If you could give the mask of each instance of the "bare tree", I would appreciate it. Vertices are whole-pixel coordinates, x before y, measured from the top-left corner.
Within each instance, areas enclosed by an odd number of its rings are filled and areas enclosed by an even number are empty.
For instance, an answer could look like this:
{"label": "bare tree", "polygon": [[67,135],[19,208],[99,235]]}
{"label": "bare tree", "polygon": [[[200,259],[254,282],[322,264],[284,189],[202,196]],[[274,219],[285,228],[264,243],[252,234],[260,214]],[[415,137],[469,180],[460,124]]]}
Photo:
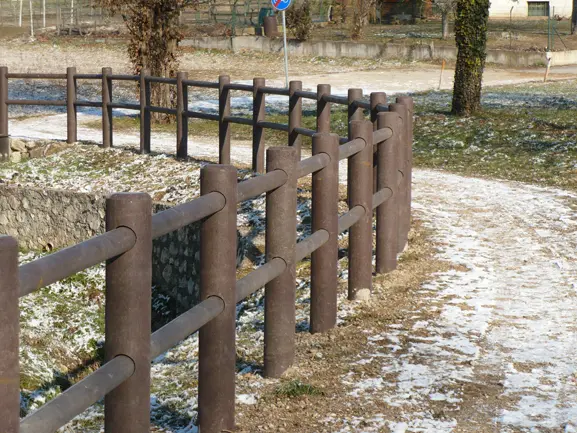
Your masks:
{"label": "bare tree", "polygon": [[[195,7],[199,0],[100,0],[101,4],[113,13],[119,13],[122,17],[130,35],[130,41],[128,47],[128,54],[135,73],[139,73],[142,68],[148,69],[153,76],[170,77],[176,74],[178,67],[178,61],[177,46],[182,37],[179,25],[179,19],[180,11],[187,7]],[[168,86],[154,85],[152,89],[152,100],[154,105],[160,105],[166,107],[173,105],[175,99]],[[168,121],[169,117],[163,116],[162,119]],[[162,118],[156,117],[156,121]]]}
{"label": "bare tree", "polygon": [[442,24],[442,39],[445,40],[449,38],[449,21],[452,15],[454,15],[457,3],[457,0],[433,0],[434,4],[437,8],[441,14]]}
{"label": "bare tree", "polygon": [[573,0],[573,12],[571,15],[571,34],[573,35],[575,34],[575,30],[577,27],[577,0]]}
{"label": "bare tree", "polygon": [[32,40],[34,37],[34,18],[33,5],[32,0],[29,0],[29,5],[30,23],[30,33]]}
{"label": "bare tree", "polygon": [[374,8],[377,0],[355,0],[354,2],[353,21],[352,25],[351,38],[355,40],[360,39],[363,35],[365,27],[368,25],[370,15]]}

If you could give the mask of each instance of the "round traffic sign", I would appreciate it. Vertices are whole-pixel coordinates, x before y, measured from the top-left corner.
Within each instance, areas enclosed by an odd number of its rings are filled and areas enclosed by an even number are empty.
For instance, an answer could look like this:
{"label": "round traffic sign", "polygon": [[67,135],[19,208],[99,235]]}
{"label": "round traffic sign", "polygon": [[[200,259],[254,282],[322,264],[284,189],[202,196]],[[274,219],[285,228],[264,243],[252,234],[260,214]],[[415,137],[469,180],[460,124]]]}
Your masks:
{"label": "round traffic sign", "polygon": [[286,10],[291,4],[293,0],[271,0],[271,3],[275,10],[280,11]]}

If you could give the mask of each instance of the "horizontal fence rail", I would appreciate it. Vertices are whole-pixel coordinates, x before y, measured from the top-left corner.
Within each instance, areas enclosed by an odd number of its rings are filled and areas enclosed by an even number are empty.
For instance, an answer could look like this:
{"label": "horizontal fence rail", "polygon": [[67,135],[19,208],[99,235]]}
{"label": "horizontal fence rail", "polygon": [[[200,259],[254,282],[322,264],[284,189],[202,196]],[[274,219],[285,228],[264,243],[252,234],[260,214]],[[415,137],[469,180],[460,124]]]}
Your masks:
{"label": "horizontal fence rail", "polygon": [[[48,433],[58,429],[104,397],[106,433],[141,433],[150,429],[150,362],[199,330],[199,376],[198,405],[200,430],[204,433],[214,433],[234,430],[235,374],[235,305],[265,286],[264,375],[279,378],[295,360],[295,264],[311,256],[310,332],[324,332],[336,326],[338,273],[338,235],[349,230],[348,265],[349,299],[365,299],[371,289],[373,242],[375,236],[376,273],[396,270],[398,254],[406,247],[410,222],[413,100],[399,97],[396,104],[387,105],[384,93],[372,93],[370,104],[360,100],[361,90],[352,88],[347,98],[331,96],[329,86],[319,85],[317,92],[302,92],[300,83],[292,82],[289,90],[266,87],[264,79],[255,79],[253,85],[231,84],[225,75],[216,83],[190,81],[181,73],[176,79],[149,77],[145,71],[138,76],[113,75],[107,67],[98,75],[79,75],[70,67],[66,74],[8,74],[6,68],[0,68],[0,125],[7,128],[7,78],[67,79],[67,108],[81,106],[72,88],[78,79],[102,80],[103,86],[103,137],[112,143],[111,107],[131,105],[112,102],[112,80],[141,82],[145,102],[149,100],[146,88],[149,83],[218,88],[220,104],[218,119],[221,148],[230,152],[229,122],[237,117],[231,116],[229,90],[252,92],[255,99],[253,118],[241,118],[254,129],[254,167],[266,163],[267,172],[237,183],[237,171],[229,162],[202,167],[200,197],[153,215],[150,196],[139,193],[114,194],[107,199],[105,233],[18,267],[18,243],[13,237],[0,236],[0,371],[0,433]],[[21,420],[19,416],[18,299],[106,260],[106,310],[105,363],[97,370]],[[150,326],[152,240],[196,222],[200,222],[200,302],[152,334]],[[266,193],[266,263],[236,281],[237,204]],[[264,119],[264,94],[289,96],[289,125],[271,126],[288,133],[288,147],[269,148],[265,154],[261,130],[272,125]],[[311,223],[309,235],[298,241],[296,229],[297,181],[312,175]],[[349,133],[346,139],[330,133],[330,104],[347,104],[349,111]],[[301,128],[301,98],[317,100],[317,131]],[[339,160],[348,160],[347,212],[339,216]],[[144,115],[160,108],[190,118],[183,91],[176,109],[133,104]],[[298,134],[312,136],[312,156],[302,159]],[[179,120],[179,154],[183,156],[182,149],[186,128]],[[363,119],[368,109],[371,121]],[[140,148],[147,150],[146,138]]]}
{"label": "horizontal fence rail", "polygon": [[[318,132],[330,132],[327,128],[317,122],[317,129],[310,129],[302,126],[302,99],[317,101],[317,116],[322,111],[320,107],[325,107],[322,123],[330,123],[330,105],[337,105],[353,107],[370,112],[373,121],[377,113],[389,111],[389,107],[383,103],[373,105],[361,99],[351,100],[347,97],[330,94],[330,86],[320,85],[321,92],[303,91],[301,81],[292,81],[288,89],[266,86],[264,79],[258,78],[251,84],[231,83],[229,76],[220,76],[218,82],[189,80],[186,73],[179,72],[176,78],[151,76],[145,68],[138,75],[113,74],[111,68],[103,68],[101,74],[80,74],[72,67],[64,74],[9,73],[7,67],[0,67],[0,136],[9,136],[8,106],[43,106],[66,107],[67,117],[67,143],[78,142],[77,109],[85,107],[102,109],[102,147],[113,147],[113,123],[112,110],[120,109],[138,112],[140,120],[140,152],[144,154],[151,152],[151,113],[176,117],[176,157],[185,158],[188,154],[188,118],[219,122],[219,164],[229,164],[231,151],[230,124],[253,127],[253,170],[264,173],[264,151],[263,130],[273,130],[287,133],[287,145],[296,147],[300,158],[301,136],[311,137]],[[9,79],[42,80],[66,80],[66,100],[9,99]],[[219,114],[189,110],[187,97],[188,88],[219,89]],[[285,96],[289,98],[288,124],[265,121],[265,95]],[[230,91],[251,92],[254,98],[252,118],[231,115]],[[182,100],[181,106],[157,106],[152,104],[152,86],[174,86],[177,100]],[[139,87],[139,102],[131,103],[114,101],[113,92],[115,82],[133,83]],[[99,81],[102,85],[99,101],[86,101],[77,99],[79,81]],[[340,144],[348,142],[348,138],[340,137]]]}

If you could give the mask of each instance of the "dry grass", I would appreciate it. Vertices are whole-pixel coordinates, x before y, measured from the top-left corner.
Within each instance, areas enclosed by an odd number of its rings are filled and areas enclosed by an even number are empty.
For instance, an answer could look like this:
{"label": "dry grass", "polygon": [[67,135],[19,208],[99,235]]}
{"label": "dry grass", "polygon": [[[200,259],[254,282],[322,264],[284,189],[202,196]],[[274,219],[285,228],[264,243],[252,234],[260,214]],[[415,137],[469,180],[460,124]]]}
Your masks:
{"label": "dry grass", "polygon": [[[371,371],[371,364],[352,365],[367,343],[367,336],[363,331],[367,329],[386,330],[388,324],[409,320],[408,314],[420,301],[417,291],[424,282],[431,279],[433,274],[453,268],[451,264],[435,258],[435,246],[431,239],[431,233],[416,219],[411,230],[409,247],[402,256],[397,270],[389,274],[375,277],[373,295],[370,301],[360,305],[355,314],[347,319],[344,325],[322,334],[301,333],[297,335],[296,361],[294,366],[286,372],[280,385],[275,380],[269,383],[260,391],[261,397],[256,405],[239,407],[238,426],[241,432],[273,431],[300,432],[317,432],[328,431],[322,420],[332,413],[338,413],[340,417],[363,416],[364,407],[356,406],[340,379],[350,371],[361,369],[367,374],[379,374]],[[300,384],[297,388],[308,392],[279,393],[279,389],[295,383]],[[250,384],[251,378],[240,376],[238,385],[241,390]],[[395,419],[394,408],[382,406],[379,410]],[[347,290],[343,284],[341,290]]]}

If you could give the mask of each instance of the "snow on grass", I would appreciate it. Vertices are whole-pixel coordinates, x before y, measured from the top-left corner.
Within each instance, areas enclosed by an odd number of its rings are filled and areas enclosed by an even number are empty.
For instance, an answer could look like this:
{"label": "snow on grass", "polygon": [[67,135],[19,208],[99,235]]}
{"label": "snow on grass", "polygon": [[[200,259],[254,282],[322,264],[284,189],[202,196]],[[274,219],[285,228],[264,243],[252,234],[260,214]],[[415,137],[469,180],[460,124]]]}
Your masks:
{"label": "snow on grass", "polygon": [[[460,415],[463,407],[473,406],[474,418],[481,415],[481,425],[494,425],[503,432],[570,431],[577,423],[577,362],[572,354],[577,342],[575,327],[577,317],[576,296],[573,283],[577,277],[577,220],[573,208],[577,203],[577,195],[564,191],[519,184],[469,178],[430,171],[415,171],[414,207],[421,220],[434,229],[436,241],[440,243],[439,258],[463,265],[463,270],[443,272],[433,281],[422,286],[421,296],[426,306],[409,312],[412,318],[408,325],[393,324],[382,334],[369,329],[367,350],[359,355],[358,365],[370,365],[377,375],[366,375],[355,369],[341,378],[358,405],[365,405],[374,400],[399,410],[398,419],[376,422],[367,415],[362,424],[354,419],[328,418],[327,424],[345,423],[348,427],[340,431],[378,432],[386,426],[392,431],[413,432],[458,432],[469,420]],[[479,400],[478,394],[468,395],[466,384],[477,387],[486,395],[495,395],[496,400]],[[548,233],[544,238],[539,228]]]}

